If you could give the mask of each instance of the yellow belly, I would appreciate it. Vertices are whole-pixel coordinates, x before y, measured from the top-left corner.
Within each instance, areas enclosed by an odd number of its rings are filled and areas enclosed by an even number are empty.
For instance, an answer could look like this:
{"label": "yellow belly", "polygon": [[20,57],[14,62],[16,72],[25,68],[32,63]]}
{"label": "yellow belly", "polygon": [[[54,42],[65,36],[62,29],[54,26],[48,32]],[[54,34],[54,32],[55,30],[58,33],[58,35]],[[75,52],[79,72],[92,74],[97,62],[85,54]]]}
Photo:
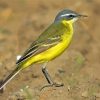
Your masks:
{"label": "yellow belly", "polygon": [[[49,61],[55,58],[60,55],[60,54],[64,52],[64,51],[68,46],[70,44],[71,38],[70,36],[67,36],[67,34],[64,34],[63,37],[63,41],[58,44],[55,46],[51,48],[40,54],[35,57],[37,59],[38,58],[42,58],[42,60],[40,59],[41,62]],[[66,37],[67,37],[67,38],[66,39]]]}
{"label": "yellow belly", "polygon": [[60,55],[60,54],[64,52],[64,51],[69,45],[71,41],[73,34],[73,30],[72,25],[70,26],[69,24],[69,30],[66,31],[62,36],[62,41],[58,44],[45,51],[41,53],[31,57],[21,64],[21,67],[25,68],[34,63],[40,63],[47,62],[55,58]]}
{"label": "yellow belly", "polygon": [[25,68],[34,63],[40,63],[47,62],[55,58],[60,55],[60,54],[64,52],[64,51],[69,45],[71,41],[72,35],[68,35],[65,33],[62,37],[63,41],[58,44],[55,46],[41,53],[30,58],[26,61],[24,62],[22,66],[24,67],[22,68]]}

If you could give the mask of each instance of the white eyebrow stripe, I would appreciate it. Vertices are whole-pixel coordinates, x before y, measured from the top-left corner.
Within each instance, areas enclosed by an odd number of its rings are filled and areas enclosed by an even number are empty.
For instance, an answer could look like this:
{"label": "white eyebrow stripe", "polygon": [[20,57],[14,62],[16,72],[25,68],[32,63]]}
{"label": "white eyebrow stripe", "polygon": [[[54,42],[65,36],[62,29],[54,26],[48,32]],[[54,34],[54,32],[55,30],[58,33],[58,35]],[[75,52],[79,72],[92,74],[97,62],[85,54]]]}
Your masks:
{"label": "white eyebrow stripe", "polygon": [[70,15],[68,14],[64,14],[62,15],[60,16],[62,17]]}
{"label": "white eyebrow stripe", "polygon": [[[62,15],[60,16],[62,17],[67,16],[71,14],[64,14]],[[70,15],[74,15],[76,14],[72,14]]]}

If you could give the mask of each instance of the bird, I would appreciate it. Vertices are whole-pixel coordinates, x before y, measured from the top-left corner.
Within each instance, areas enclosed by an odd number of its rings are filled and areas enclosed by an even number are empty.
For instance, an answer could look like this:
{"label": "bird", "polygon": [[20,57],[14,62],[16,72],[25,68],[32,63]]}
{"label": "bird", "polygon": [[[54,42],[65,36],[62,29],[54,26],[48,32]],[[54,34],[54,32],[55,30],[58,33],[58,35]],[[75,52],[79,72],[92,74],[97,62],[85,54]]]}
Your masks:
{"label": "bird", "polygon": [[63,9],[57,14],[54,20],[51,25],[40,34],[37,39],[33,41],[29,47],[16,62],[16,67],[9,76],[5,78],[0,85],[0,90],[7,85],[10,81],[11,80],[22,70],[29,67],[30,66],[36,63],[41,63],[42,65],[42,71],[48,83],[49,84],[43,87],[43,88],[47,86],[54,86],[58,87],[59,86],[63,86],[63,84],[58,84],[52,80],[52,79],[46,68],[48,62],[51,61],[61,55],[69,46],[72,40],[74,31],[73,26],[73,25],[79,18],[84,17],[88,17],[85,15],[83,15],[76,12],[72,10],[68,9]]}

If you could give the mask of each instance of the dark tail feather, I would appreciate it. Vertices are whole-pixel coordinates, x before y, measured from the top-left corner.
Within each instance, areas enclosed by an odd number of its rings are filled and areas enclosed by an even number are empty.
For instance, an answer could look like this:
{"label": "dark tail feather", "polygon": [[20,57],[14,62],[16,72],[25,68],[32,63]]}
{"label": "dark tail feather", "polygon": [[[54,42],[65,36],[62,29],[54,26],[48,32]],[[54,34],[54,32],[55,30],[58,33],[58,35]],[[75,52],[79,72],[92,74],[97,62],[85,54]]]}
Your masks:
{"label": "dark tail feather", "polygon": [[13,76],[15,76],[20,72],[21,68],[20,67],[16,67],[16,69],[3,81],[0,85],[0,90],[2,90],[5,85],[12,79],[15,77]]}

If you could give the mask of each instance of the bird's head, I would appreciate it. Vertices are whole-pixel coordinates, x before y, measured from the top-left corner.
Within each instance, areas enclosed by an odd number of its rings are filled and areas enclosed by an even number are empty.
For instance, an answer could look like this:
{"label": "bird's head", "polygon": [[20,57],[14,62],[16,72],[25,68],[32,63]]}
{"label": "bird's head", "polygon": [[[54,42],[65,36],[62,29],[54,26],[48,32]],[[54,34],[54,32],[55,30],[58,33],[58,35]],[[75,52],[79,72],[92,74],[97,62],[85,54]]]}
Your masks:
{"label": "bird's head", "polygon": [[67,22],[71,22],[71,23],[75,22],[78,18],[83,17],[88,17],[86,15],[82,15],[77,13],[74,11],[68,9],[64,9],[66,10],[63,10],[57,14],[56,19],[55,17],[55,21],[61,21],[65,20]]}

